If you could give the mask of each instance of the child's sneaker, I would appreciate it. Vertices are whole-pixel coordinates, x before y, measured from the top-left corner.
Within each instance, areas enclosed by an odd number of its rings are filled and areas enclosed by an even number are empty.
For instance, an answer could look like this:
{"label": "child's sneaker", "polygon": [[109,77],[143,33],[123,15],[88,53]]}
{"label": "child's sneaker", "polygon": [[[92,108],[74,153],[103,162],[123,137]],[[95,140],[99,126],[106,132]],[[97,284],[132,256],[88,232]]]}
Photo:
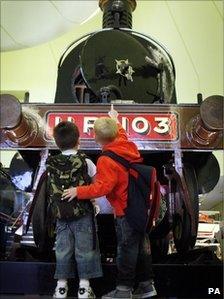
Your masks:
{"label": "child's sneaker", "polygon": [[57,298],[58,299],[63,298],[67,298],[68,288],[68,286],[66,285],[64,286],[57,286],[55,290],[55,292],[53,296],[53,298]]}
{"label": "child's sneaker", "polygon": [[78,298],[81,299],[92,299],[96,298],[94,293],[91,287],[80,287],[78,291]]}
{"label": "child's sneaker", "polygon": [[132,298],[132,294],[130,290],[128,290],[116,288],[116,289],[107,294],[103,296],[102,295],[102,299],[113,299],[117,298],[122,299],[130,299]]}
{"label": "child's sneaker", "polygon": [[155,289],[153,280],[152,280],[145,283],[140,283],[137,289],[134,291],[132,299],[142,299],[152,297],[157,295],[156,289]]}

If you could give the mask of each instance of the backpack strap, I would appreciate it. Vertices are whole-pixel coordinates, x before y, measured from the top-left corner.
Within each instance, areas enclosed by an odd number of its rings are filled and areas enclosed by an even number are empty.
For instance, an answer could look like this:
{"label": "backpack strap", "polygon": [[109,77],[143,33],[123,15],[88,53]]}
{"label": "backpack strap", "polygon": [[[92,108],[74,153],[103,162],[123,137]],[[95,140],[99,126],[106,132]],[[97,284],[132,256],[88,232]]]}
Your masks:
{"label": "backpack strap", "polygon": [[101,156],[105,156],[109,157],[113,160],[119,163],[123,166],[128,170],[131,168],[131,163],[129,161],[122,157],[111,151],[106,151],[102,153]]}

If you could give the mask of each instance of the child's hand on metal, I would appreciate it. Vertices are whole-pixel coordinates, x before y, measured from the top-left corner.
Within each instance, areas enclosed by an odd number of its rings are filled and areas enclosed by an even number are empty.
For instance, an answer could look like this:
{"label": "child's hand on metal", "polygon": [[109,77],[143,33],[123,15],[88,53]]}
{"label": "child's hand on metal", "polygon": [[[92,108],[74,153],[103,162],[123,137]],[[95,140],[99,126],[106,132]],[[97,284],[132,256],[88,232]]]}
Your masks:
{"label": "child's hand on metal", "polygon": [[119,113],[115,110],[113,104],[111,104],[111,109],[108,113],[109,116],[113,119],[117,120],[118,122],[118,117]]}
{"label": "child's hand on metal", "polygon": [[68,188],[70,189],[65,189],[62,195],[61,201],[62,200],[67,200],[69,202],[75,198],[77,197],[77,188]]}

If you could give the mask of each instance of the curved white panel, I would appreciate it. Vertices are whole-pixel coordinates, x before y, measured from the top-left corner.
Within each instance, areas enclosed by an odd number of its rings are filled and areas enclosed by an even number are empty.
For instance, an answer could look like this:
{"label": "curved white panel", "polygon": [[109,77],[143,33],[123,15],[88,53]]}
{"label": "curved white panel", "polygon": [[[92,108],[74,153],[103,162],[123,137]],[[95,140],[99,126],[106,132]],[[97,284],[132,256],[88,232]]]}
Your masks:
{"label": "curved white panel", "polygon": [[41,43],[46,42],[63,34],[75,26],[77,26],[84,22],[98,11],[98,1],[80,1],[74,0],[76,1],[1,1],[1,51],[13,50],[26,47],[37,45]]}

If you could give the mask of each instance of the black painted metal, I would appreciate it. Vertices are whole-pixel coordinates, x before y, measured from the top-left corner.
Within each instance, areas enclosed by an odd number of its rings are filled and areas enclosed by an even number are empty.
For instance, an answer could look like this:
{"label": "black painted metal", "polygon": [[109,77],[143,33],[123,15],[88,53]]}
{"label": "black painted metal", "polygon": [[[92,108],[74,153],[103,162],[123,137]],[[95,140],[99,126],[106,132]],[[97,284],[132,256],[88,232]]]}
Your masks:
{"label": "black painted metal", "polygon": [[[83,39],[81,43],[74,44],[74,48],[65,56],[63,55],[63,61],[60,60],[58,71],[57,86],[55,98],[55,103],[73,103],[77,102],[84,103],[102,103],[101,89],[111,87],[111,94],[108,98],[108,102],[115,99],[128,100],[132,100],[137,103],[152,103],[157,102],[176,103],[175,84],[175,69],[172,59],[164,47],[151,38],[129,30],[116,30],[110,29],[96,32],[91,34]],[[117,61],[123,61],[128,60],[127,65],[133,69],[133,81],[129,80],[117,72]]]}
{"label": "black painted metal", "polygon": [[[213,297],[208,294],[208,287],[216,287],[222,290],[222,264],[187,264],[169,264],[155,264],[153,267],[155,274],[155,284],[158,292],[158,296],[185,298],[219,298],[219,296]],[[55,282],[53,276],[55,265],[52,263],[28,262],[0,262],[0,294],[22,295],[27,294],[52,295],[55,286]],[[103,278],[92,280],[91,283],[98,298],[103,294],[111,290],[115,286],[116,274],[116,269],[114,264],[103,266],[104,274]],[[69,296],[75,296],[77,289],[77,281],[72,280],[69,282],[70,288]]]}
{"label": "black painted metal", "polygon": [[108,0],[110,1],[106,1],[105,5],[103,7],[103,28],[132,28],[132,8],[131,1],[125,0]]}

